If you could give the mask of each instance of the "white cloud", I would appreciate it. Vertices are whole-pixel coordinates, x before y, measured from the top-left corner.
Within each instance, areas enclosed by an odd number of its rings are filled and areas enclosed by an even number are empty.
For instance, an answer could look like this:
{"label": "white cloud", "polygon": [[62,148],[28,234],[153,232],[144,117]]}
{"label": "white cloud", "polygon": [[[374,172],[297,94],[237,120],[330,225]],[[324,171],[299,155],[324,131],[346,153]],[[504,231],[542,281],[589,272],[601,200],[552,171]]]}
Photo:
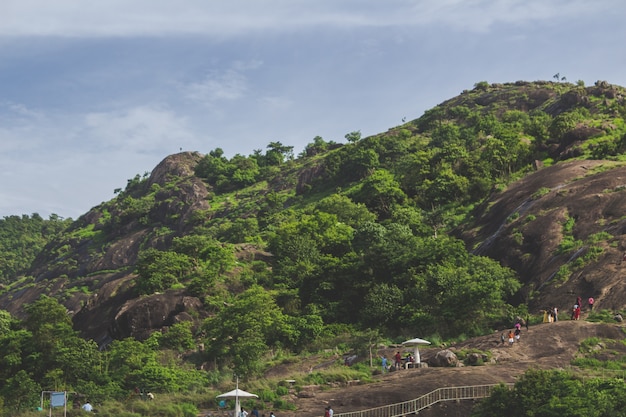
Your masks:
{"label": "white cloud", "polygon": [[114,0],[81,2],[74,0],[4,0],[0,17],[0,36],[57,36],[80,37],[149,36],[199,34],[221,38],[263,31],[284,32],[332,27],[342,29],[373,26],[394,26],[443,24],[462,30],[479,31],[499,22],[516,24],[528,20],[563,18],[575,14],[596,12],[622,4],[617,0],[597,0],[593,2],[578,0],[414,0],[346,0],[342,1],[328,0],[309,1],[287,0],[238,0],[220,1],[188,0],[181,2],[166,0]]}
{"label": "white cloud", "polygon": [[220,73],[215,71],[208,74],[205,79],[197,83],[192,83],[182,88],[186,97],[191,100],[206,104],[211,104],[215,102],[224,100],[229,101],[235,100],[241,98],[247,90],[246,79],[244,75],[232,69]]}
{"label": "white cloud", "polygon": [[163,158],[180,150],[197,150],[201,147],[197,137],[192,131],[187,119],[166,108],[155,105],[147,105],[103,112],[80,114],[42,114],[14,105],[17,113],[26,115],[24,119],[10,119],[4,106],[7,127],[0,128],[0,213],[15,214],[30,214],[35,211],[45,217],[53,213],[75,218],[101,202],[113,197],[113,189],[125,187],[128,179],[153,169]]}
{"label": "white cloud", "polygon": [[259,103],[261,104],[263,108],[272,112],[288,110],[294,103],[293,100],[286,97],[274,96],[268,96],[258,99]]}
{"label": "white cloud", "polygon": [[593,3],[582,0],[555,0],[551,1],[537,0],[439,0],[435,1],[421,0],[413,1],[412,11],[404,19],[416,25],[443,25],[458,30],[477,32],[484,32],[496,24],[503,24],[520,25],[529,21],[542,21],[552,19],[563,19],[576,15],[582,15],[602,10],[606,4],[615,4],[617,0],[603,0]]}
{"label": "white cloud", "polygon": [[204,105],[210,106],[223,101],[235,101],[244,97],[248,91],[248,78],[245,72],[251,70],[255,70],[261,66],[262,62],[253,60],[248,62],[236,61],[228,68],[221,70],[213,70],[208,73],[203,80],[185,85],[181,87],[183,94],[186,98]]}
{"label": "white cloud", "polygon": [[187,118],[178,116],[173,112],[157,106],[140,106],[126,109],[107,112],[90,113],[84,116],[84,126],[73,134],[77,141],[84,140],[91,142],[89,146],[105,149],[118,149],[125,152],[136,153],[143,153],[160,152],[169,148],[173,154],[182,146],[189,150],[189,145],[195,145],[196,139],[188,126]]}

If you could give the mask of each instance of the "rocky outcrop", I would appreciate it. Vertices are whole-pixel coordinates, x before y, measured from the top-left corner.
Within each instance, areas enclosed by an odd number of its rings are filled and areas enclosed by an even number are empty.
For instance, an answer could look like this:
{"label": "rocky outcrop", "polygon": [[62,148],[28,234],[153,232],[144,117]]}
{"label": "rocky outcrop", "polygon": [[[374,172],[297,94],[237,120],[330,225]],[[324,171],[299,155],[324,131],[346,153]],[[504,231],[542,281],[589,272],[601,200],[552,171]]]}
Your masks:
{"label": "rocky outcrop", "polygon": [[[577,296],[594,297],[598,308],[619,310],[626,306],[624,296],[626,285],[622,278],[622,255],[626,250],[626,220],[623,215],[626,210],[626,167],[613,161],[575,161],[544,168],[510,185],[507,190],[494,196],[478,213],[476,222],[460,234],[470,247],[475,247],[474,253],[488,256],[517,271],[524,286],[519,302],[528,302],[533,313],[555,305],[562,311],[568,310]],[[566,250],[561,246],[565,240],[577,243],[573,248]],[[564,268],[569,268],[570,273],[564,277],[557,274]],[[533,292],[533,297],[525,298]]]}
{"label": "rocky outcrop", "polygon": [[200,300],[194,297],[185,296],[183,292],[168,292],[164,294],[156,294],[127,301],[119,310],[114,319],[110,333],[113,338],[120,339],[131,337],[140,340],[146,340],[155,329],[161,329],[172,325],[178,322],[192,320],[192,316],[198,317],[198,313],[202,310],[202,304]]}
{"label": "rocky outcrop", "polygon": [[452,367],[456,366],[459,362],[457,357],[455,353],[448,349],[443,350],[439,351],[432,357],[428,361],[428,365],[432,367]]}
{"label": "rocky outcrop", "polygon": [[19,292],[0,294],[0,307],[21,318],[23,305],[37,300],[42,293],[54,297],[70,288],[83,288],[87,291],[73,291],[61,299],[73,318],[74,327],[85,337],[104,345],[116,338],[134,337],[140,340],[147,338],[153,331],[158,331],[179,321],[201,319],[203,315],[201,302],[180,292],[171,292],[138,298],[134,288],[134,266],[141,249],[147,247],[164,248],[164,243],[155,229],[165,229],[171,231],[170,235],[183,235],[193,228],[194,214],[208,208],[208,191],[205,184],[193,175],[195,166],[203,156],[196,152],[182,152],[165,158],[152,172],[148,180],[127,189],[121,198],[137,202],[154,190],[154,201],[149,212],[130,215],[126,213],[130,204],[115,200],[92,209],[73,223],[65,241],[53,241],[35,261],[32,271],[33,283]]}

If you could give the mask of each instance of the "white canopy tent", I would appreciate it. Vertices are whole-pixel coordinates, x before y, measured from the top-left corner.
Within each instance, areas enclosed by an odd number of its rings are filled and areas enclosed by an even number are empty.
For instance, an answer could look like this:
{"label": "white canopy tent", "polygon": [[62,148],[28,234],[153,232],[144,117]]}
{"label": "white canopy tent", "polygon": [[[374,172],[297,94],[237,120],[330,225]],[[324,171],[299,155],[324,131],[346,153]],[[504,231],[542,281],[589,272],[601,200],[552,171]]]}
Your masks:
{"label": "white canopy tent", "polygon": [[419,352],[419,348],[418,350],[419,345],[428,345],[432,344],[428,341],[423,339],[418,338],[414,338],[406,341],[401,344],[408,347],[413,346],[414,348],[414,352],[415,362],[417,363],[421,363],[420,353]]}
{"label": "white canopy tent", "polygon": [[240,398],[258,398],[257,394],[253,394],[239,389],[238,386],[238,380],[236,389],[223,394],[217,396],[216,398],[224,398],[222,399],[231,398],[235,398],[235,413],[233,417],[240,417],[241,409],[240,402]]}

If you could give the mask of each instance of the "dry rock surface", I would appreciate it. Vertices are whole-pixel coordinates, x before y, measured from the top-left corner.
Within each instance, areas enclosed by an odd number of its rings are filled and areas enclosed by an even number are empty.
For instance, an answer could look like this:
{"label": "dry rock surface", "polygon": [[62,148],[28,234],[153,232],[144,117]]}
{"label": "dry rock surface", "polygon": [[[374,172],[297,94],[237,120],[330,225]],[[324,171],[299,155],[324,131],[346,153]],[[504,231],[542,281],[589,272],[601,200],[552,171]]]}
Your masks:
{"label": "dry rock surface", "polygon": [[[583,320],[577,321],[566,320],[555,323],[538,324],[522,330],[521,340],[511,346],[500,343],[500,332],[468,340],[448,348],[453,352],[472,349],[491,353],[491,362],[481,366],[432,367],[400,370],[375,377],[375,382],[366,384],[355,383],[339,387],[307,387],[307,395],[298,397],[294,395],[297,412],[277,412],[277,417],[322,417],[326,406],[330,403],[336,414],[367,409],[414,399],[442,387],[506,383],[513,383],[529,368],[552,369],[574,369],[570,363],[579,353],[580,342],[593,337],[602,340],[623,340],[625,335],[623,326],[619,324],[591,323]],[[468,416],[474,403],[468,400],[458,403],[453,401],[440,403],[421,412],[420,415],[429,417]],[[423,361],[427,361],[443,349],[438,347],[420,349]],[[626,346],[621,342],[610,347],[613,354],[626,355]],[[378,352],[390,358],[399,349],[393,348]]]}

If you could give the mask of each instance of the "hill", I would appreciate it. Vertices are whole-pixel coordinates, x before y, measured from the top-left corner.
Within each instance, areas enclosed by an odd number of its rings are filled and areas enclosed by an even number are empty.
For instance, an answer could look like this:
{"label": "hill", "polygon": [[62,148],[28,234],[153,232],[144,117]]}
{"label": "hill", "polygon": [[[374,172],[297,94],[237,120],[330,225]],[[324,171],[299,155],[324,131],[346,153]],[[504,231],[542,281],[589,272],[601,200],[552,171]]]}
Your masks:
{"label": "hill", "polygon": [[[344,352],[381,342],[396,343],[417,334],[438,341],[479,335],[510,326],[516,316],[529,317],[535,324],[545,308],[558,307],[566,316],[576,296],[596,298],[596,310],[623,311],[626,297],[621,268],[625,249],[626,89],[601,81],[590,87],[579,84],[522,81],[504,84],[481,83],[427,111],[420,118],[363,139],[358,131],[347,134],[345,145],[316,137],[299,156],[281,142],[270,142],[265,150],[227,158],[219,147],[206,153],[183,152],[166,157],[151,173],[133,178],[113,197],[71,222],[23,218],[0,223],[3,253],[1,267],[0,308],[20,320],[0,320],[7,333],[0,337],[0,345],[15,350],[0,370],[4,379],[19,386],[23,381],[48,387],[60,378],[74,390],[116,399],[139,385],[173,393],[216,382],[233,374],[257,378],[282,355],[293,356],[337,345]],[[113,348],[117,373],[106,372],[107,388],[100,389],[86,368],[78,370],[64,346],[79,345],[97,375],[103,371],[97,366]],[[127,350],[140,350],[150,367],[139,366]],[[36,342],[46,352],[33,353],[29,345]],[[68,325],[83,338],[76,341]],[[8,382],[0,390],[11,392]],[[47,332],[59,325],[61,332]]]}
{"label": "hill", "polygon": [[[487,384],[514,383],[527,369],[561,369],[582,372],[570,364],[573,359],[583,356],[586,350],[580,346],[586,339],[595,338],[600,341],[586,349],[596,352],[596,358],[610,357],[617,359],[626,357],[626,347],[623,342],[625,326],[582,321],[562,320],[555,323],[547,323],[530,326],[528,331],[523,331],[520,341],[512,346],[500,345],[500,333],[466,340],[448,348],[454,351],[471,350],[490,354],[493,362],[480,366],[468,366],[448,368],[432,367],[403,370],[378,376],[375,382],[361,385],[355,384],[318,391],[313,398],[296,399],[297,413],[281,413],[281,417],[301,416],[306,417],[321,417],[325,406],[330,403],[336,413],[356,411],[411,400],[442,387],[466,386]],[[467,400],[460,403],[452,402],[443,402],[419,414],[428,417],[468,416],[474,402]],[[431,347],[421,350],[424,361],[428,361],[440,348]],[[391,357],[396,349],[388,349],[377,353]]]}
{"label": "hill", "polygon": [[[229,275],[269,273],[275,275],[269,281],[283,281],[298,292],[298,302],[319,304],[328,299],[340,306],[351,298],[375,297],[379,285],[391,285],[391,291],[404,292],[411,279],[388,279],[376,265],[390,264],[394,255],[358,249],[352,241],[357,231],[362,249],[376,244],[370,232],[358,232],[364,223],[375,222],[390,230],[397,226],[411,228],[403,243],[385,243],[387,247],[397,246],[396,252],[423,250],[429,242],[406,242],[414,237],[455,236],[462,239],[470,253],[488,257],[515,271],[522,286],[507,297],[514,305],[525,304],[533,314],[553,304],[567,310],[573,295],[595,296],[599,308],[623,309],[624,290],[619,267],[626,244],[623,239],[625,192],[622,152],[626,146],[624,119],[624,89],[604,82],[588,87],[549,82],[519,82],[508,84],[477,83],[476,87],[426,112],[423,117],[365,140],[353,131],[349,146],[318,138],[294,161],[290,147],[274,141],[263,154],[225,158],[219,149],[208,153],[186,152],[166,157],[149,176],[132,178],[117,198],[90,210],[45,248],[22,275],[0,293],[0,307],[19,315],[22,307],[44,293],[58,297],[75,317],[75,325],[83,334],[101,344],[128,336],[143,338],[177,320],[177,314],[191,309],[206,317],[202,303],[207,291],[181,291],[153,284],[139,301],[135,285],[139,255],[146,247],[169,252],[175,239],[201,233],[233,250],[241,267]],[[334,217],[348,228],[323,231],[325,219],[313,219],[305,242],[279,244],[296,238],[292,231],[280,227],[316,210]],[[361,265],[346,266],[363,278],[362,291],[349,295],[356,287],[343,288],[336,271],[328,269],[324,256],[344,264],[351,253],[371,259]],[[399,277],[414,267],[421,274],[427,264],[458,255],[440,253],[405,261],[392,272]],[[394,309],[379,312],[351,310],[335,312],[353,322],[365,314],[373,318],[366,326],[394,314]],[[332,277],[324,286],[310,283]],[[303,254],[294,253],[294,244],[302,246]],[[428,332],[443,332],[430,324]],[[302,245],[316,245],[312,253]],[[145,311],[151,311],[152,320],[146,320]],[[317,237],[310,228],[320,228]],[[422,302],[435,299],[428,295]]]}

